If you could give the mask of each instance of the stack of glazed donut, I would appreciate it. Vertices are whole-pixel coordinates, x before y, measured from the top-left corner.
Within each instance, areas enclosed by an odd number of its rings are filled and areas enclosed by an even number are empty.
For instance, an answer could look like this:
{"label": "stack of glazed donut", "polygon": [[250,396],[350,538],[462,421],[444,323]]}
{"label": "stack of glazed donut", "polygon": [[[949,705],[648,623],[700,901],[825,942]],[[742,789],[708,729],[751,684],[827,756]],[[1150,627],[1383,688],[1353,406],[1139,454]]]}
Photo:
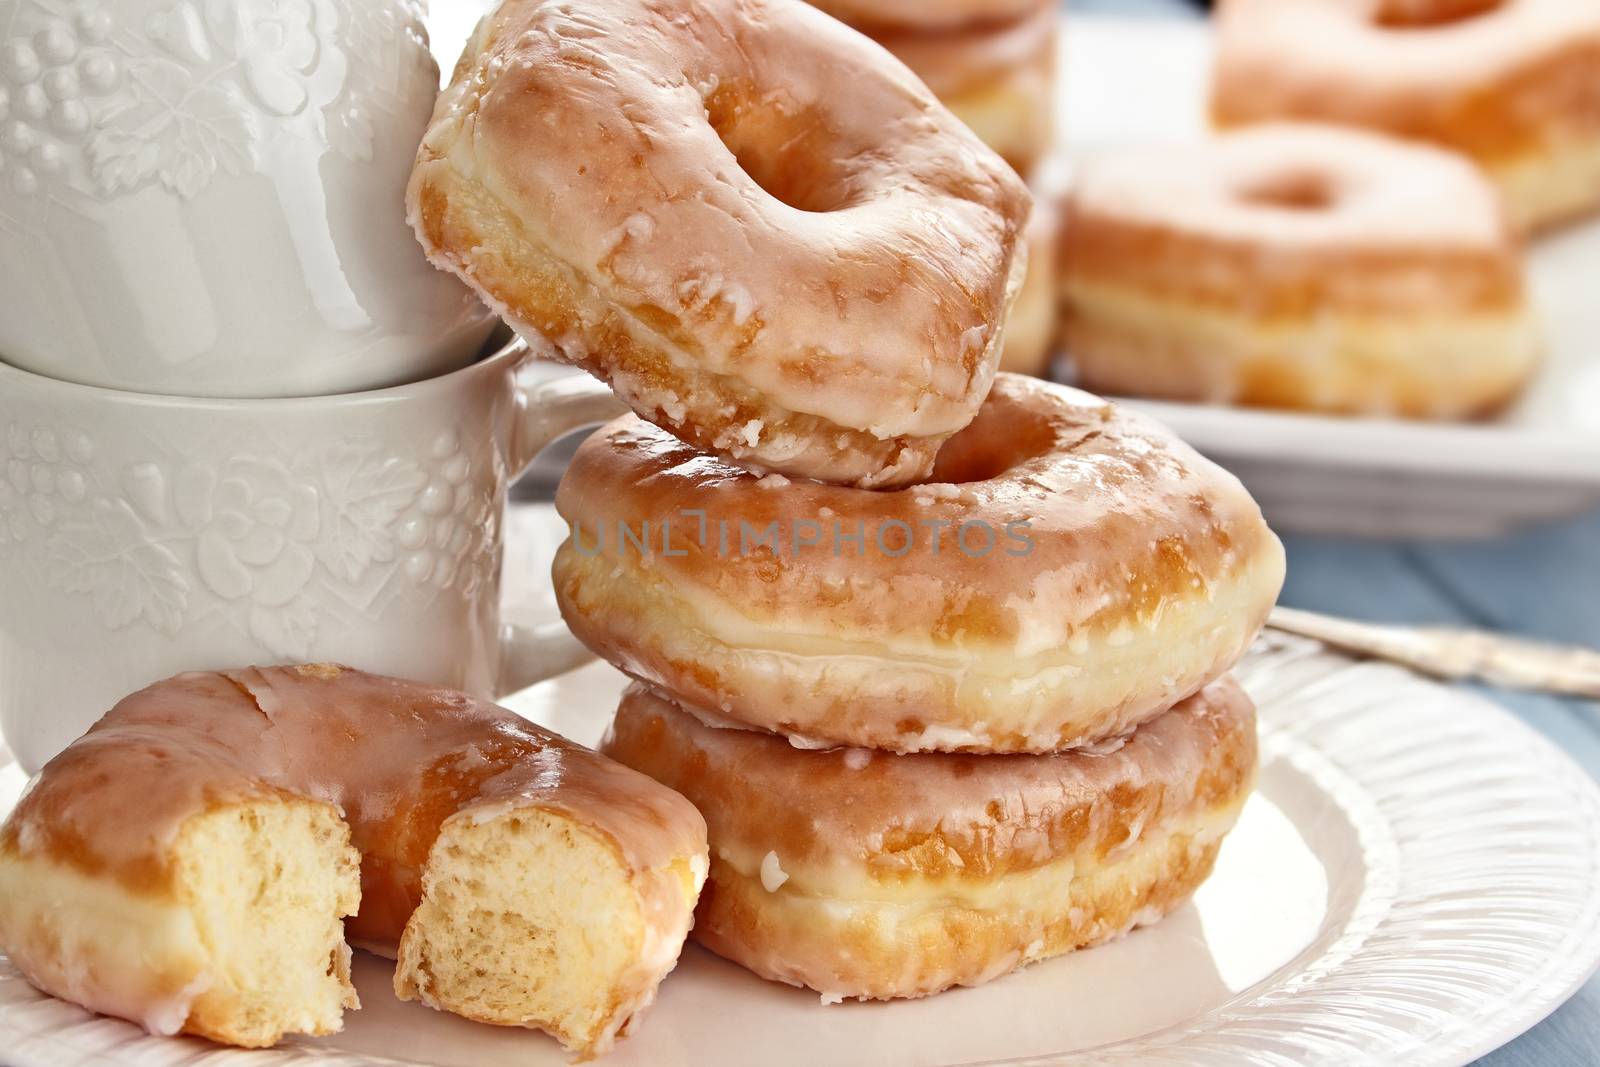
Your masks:
{"label": "stack of glazed donut", "polygon": [[1282,549],[1239,484],[1153,424],[1077,391],[1002,372],[974,420],[945,444],[929,479],[893,492],[761,476],[700,452],[636,418],[613,423],[583,444],[557,495],[571,534],[553,565],[558,601],[575,635],[634,678],[601,751],[686,795],[707,819],[712,863],[692,934],[701,944],[767,978],[810,987],[829,999],[913,997],[990,980],[1028,963],[1115,937],[1180,905],[1205,877],[1252,784],[1255,764],[1254,708],[1226,673],[1255,635],[1283,580]]}
{"label": "stack of glazed donut", "polygon": [[557,494],[570,533],[553,566],[557,599],[574,634],[633,678],[602,751],[686,795],[706,818],[711,856],[693,937],[766,978],[807,986],[829,999],[916,996],[997,977],[1025,963],[1117,936],[1178,906],[1204,878],[1255,777],[1254,708],[1227,673],[1260,627],[1284,577],[1282,548],[1239,483],[1152,423],[1078,391],[995,371],[1020,277],[1030,198],[1017,174],[872,41],[796,0],[704,0],[682,10],[644,0],[509,0],[480,26],[428,131],[408,196],[414,225],[432,259],[474,286],[543,352],[601,375],[636,412],[601,429],[580,448]]}
{"label": "stack of glazed donut", "polygon": [[[1057,71],[1059,4],[1051,0],[809,0],[815,6],[875,40],[910,69],[961,120],[1037,189],[1036,177],[1053,146]],[[1012,310],[999,366],[1004,370],[1045,377],[1055,344],[1055,262],[1059,215],[1052,203],[1039,200],[1026,233],[1029,272]]]}

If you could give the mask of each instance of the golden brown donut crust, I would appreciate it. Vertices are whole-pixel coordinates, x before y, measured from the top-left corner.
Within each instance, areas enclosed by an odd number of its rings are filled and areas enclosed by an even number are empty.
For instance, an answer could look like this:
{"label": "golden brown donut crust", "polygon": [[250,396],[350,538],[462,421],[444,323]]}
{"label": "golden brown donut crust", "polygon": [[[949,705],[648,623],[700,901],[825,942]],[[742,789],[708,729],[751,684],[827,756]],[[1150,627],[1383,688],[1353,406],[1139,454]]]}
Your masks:
{"label": "golden brown donut crust", "polygon": [[[1220,7],[1218,45],[1211,105],[1215,121],[1226,126],[1289,118],[1357,125],[1450,147],[1469,155],[1499,177],[1528,165],[1559,167],[1563,162],[1600,155],[1600,6],[1569,0],[1229,0]],[[1580,204],[1564,196],[1551,205],[1523,203],[1515,188],[1508,188],[1519,221],[1536,228],[1559,222],[1570,213],[1600,207],[1600,188]]]}
{"label": "golden brown donut crust", "polygon": [[409,215],[430,258],[470,283],[526,335],[607,380],[634,411],[698,446],[767,469],[861,485],[899,485],[925,475],[939,444],[968,421],[988,388],[999,354],[1000,327],[1024,268],[1018,240],[1031,203],[1022,181],[901,67],[866,40],[797,0],[709,0],[688,9],[638,0],[600,0],[577,7],[554,0],[510,0],[482,23],[435,112],[408,190]]}
{"label": "golden brown donut crust", "polygon": [[[603,657],[708,712],[790,736],[799,744],[852,744],[898,751],[1048,751],[1123,731],[1169,707],[1230,667],[1252,639],[1282,584],[1283,552],[1242,485],[1153,422],[1084,393],[1002,373],[975,421],[946,445],[931,483],[886,493],[759,477],[699,452],[635,418],[624,418],[596,433],[580,448],[557,493],[557,508],[573,530],[553,565],[557,599],[572,632]],[[861,531],[859,551],[843,537]]]}
{"label": "golden brown donut crust", "polygon": [[707,817],[712,853],[711,873],[697,912],[695,938],[760,975],[836,994],[877,998],[920,995],[993,978],[1019,964],[1106,939],[1176,907],[1201,882],[1253,783],[1257,757],[1253,706],[1232,678],[1223,678],[1134,732],[1120,748],[1039,756],[898,755],[855,749],[805,753],[758,732],[709,727],[648,686],[628,690],[602,751],[685,794]]}

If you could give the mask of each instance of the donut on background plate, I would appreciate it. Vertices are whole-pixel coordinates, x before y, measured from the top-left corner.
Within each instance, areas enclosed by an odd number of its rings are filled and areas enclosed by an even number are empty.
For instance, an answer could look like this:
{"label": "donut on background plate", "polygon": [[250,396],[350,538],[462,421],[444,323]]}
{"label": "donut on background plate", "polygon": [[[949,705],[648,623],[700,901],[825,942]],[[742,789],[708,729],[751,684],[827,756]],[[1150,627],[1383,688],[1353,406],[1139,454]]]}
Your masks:
{"label": "donut on background plate", "polygon": [[1540,332],[1529,302],[1521,249],[1491,186],[1467,159],[1443,150],[1347,128],[1271,123],[1194,144],[1119,151],[1088,162],[1076,176],[1064,199],[1059,268],[1063,343],[1085,386],[1105,393],[1357,414],[1459,419],[1485,413],[1513,398],[1534,371],[1541,348]]}
{"label": "donut on background plate", "polygon": [[1477,161],[1498,184],[1518,228],[1539,230],[1600,209],[1600,5],[1588,0],[1224,0],[1221,9],[1211,111],[1219,125],[1232,126],[1274,119],[1301,119],[1356,125],[1454,148]]}
{"label": "donut on background plate", "polygon": [[1053,139],[1057,39],[1060,16],[1054,0],[1046,0],[1014,21],[941,29],[896,29],[873,31],[871,36],[916,73],[946,106],[1020,173],[1027,176],[1049,150]]}

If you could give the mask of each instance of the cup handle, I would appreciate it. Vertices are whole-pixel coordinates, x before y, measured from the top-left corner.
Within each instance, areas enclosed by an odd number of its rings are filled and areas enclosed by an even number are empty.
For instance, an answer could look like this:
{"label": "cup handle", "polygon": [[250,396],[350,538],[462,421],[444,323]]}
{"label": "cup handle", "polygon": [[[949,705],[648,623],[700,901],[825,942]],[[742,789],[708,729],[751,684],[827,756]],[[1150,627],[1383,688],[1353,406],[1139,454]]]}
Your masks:
{"label": "cup handle", "polygon": [[[547,446],[574,430],[608,421],[628,411],[605,384],[584,373],[535,381],[521,373],[516,384],[516,411],[509,454],[513,469],[519,476]],[[501,627],[501,666],[497,692],[503,697],[589,662],[595,657],[557,620],[531,624],[508,620]]]}
{"label": "cup handle", "polygon": [[511,622],[503,623],[501,629],[501,663],[496,694],[502,698],[533,685],[582,666],[596,657],[572,635],[563,622],[554,620],[534,625]]}
{"label": "cup handle", "polygon": [[517,410],[509,457],[513,468],[519,477],[543,450],[560,438],[577,429],[606,422],[626,413],[628,409],[604,383],[587,374],[573,374],[536,381],[528,380],[526,376],[519,377],[516,387]]}

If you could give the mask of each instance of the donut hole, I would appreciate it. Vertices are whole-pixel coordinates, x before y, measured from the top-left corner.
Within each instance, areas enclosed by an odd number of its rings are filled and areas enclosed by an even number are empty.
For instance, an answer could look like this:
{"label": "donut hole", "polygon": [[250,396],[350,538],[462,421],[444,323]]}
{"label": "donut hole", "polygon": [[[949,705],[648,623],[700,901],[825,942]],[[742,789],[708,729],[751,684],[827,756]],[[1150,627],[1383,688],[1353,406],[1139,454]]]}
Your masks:
{"label": "donut hole", "polygon": [[991,399],[968,426],[947,440],[937,455],[929,482],[956,484],[983,482],[1002,477],[1017,467],[1047,454],[1057,446],[1056,431],[1046,420],[1015,405],[996,403]]}
{"label": "donut hole", "polygon": [[1331,210],[1337,200],[1337,192],[1328,176],[1309,171],[1297,171],[1277,174],[1243,188],[1238,195],[1242,201],[1253,206],[1300,212],[1315,212]]}
{"label": "donut hole", "polygon": [[1492,12],[1503,6],[1505,0],[1380,0],[1374,14],[1375,24],[1388,29],[1426,29],[1446,26],[1478,17]]}
{"label": "donut hole", "polygon": [[855,199],[847,181],[841,180],[827,123],[809,112],[786,114],[778,109],[771,94],[757,94],[733,85],[722,85],[704,97],[708,122],[745,174],[766,193],[787,206],[804,212],[827,213],[851,206]]}

